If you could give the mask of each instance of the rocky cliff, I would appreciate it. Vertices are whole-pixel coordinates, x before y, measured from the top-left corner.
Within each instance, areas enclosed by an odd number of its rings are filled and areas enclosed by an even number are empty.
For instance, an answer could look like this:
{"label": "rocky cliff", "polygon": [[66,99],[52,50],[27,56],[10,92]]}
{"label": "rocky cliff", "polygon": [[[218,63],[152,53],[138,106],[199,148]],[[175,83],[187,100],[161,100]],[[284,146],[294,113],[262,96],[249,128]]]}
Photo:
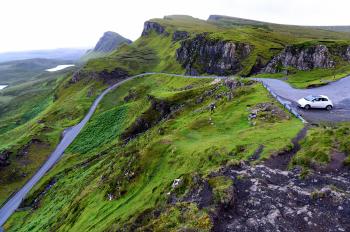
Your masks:
{"label": "rocky cliff", "polygon": [[301,70],[310,70],[316,68],[330,68],[334,67],[335,63],[332,59],[331,54],[328,48],[324,45],[317,45],[309,47],[288,46],[279,54],[272,59],[263,70],[263,72],[268,73],[274,73],[281,72],[284,68],[288,67],[292,67]]}
{"label": "rocky cliff", "polygon": [[175,31],[173,34],[173,41],[178,41],[183,40],[189,38],[190,34],[188,32],[184,31]]}
{"label": "rocky cliff", "polygon": [[161,34],[165,35],[169,35],[168,31],[167,33],[165,29],[162,25],[158,24],[160,23],[150,21],[146,21],[144,24],[144,28],[142,34],[142,36],[147,36],[153,31],[158,34],[161,35]]}
{"label": "rocky cliff", "polygon": [[186,40],[181,42],[181,47],[176,52],[176,58],[186,70],[186,74],[191,75],[196,75],[204,73],[219,75],[230,75],[238,73],[242,68],[241,61],[249,56],[253,48],[251,45],[244,43],[237,43],[229,41],[224,41],[216,39],[209,39],[206,34],[198,34],[195,38]]}

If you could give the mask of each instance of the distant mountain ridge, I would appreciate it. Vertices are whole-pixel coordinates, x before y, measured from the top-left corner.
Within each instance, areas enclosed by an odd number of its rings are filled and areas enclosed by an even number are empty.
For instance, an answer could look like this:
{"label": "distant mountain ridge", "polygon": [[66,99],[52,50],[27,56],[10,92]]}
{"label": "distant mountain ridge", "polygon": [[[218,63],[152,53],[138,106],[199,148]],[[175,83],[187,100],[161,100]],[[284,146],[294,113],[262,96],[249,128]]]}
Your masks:
{"label": "distant mountain ridge", "polygon": [[0,62],[4,62],[18,60],[31,59],[40,58],[45,59],[66,60],[73,60],[71,61],[77,60],[86,53],[87,49],[80,48],[74,49],[76,48],[62,48],[58,49],[36,50],[29,51],[11,52],[0,53]]}
{"label": "distant mountain ridge", "polygon": [[26,59],[22,60],[10,61],[0,63],[0,83],[3,84],[13,85],[29,81],[35,79],[40,78],[40,75],[44,73],[46,69],[52,68],[58,65],[69,64],[73,61],[65,60],[58,60],[50,59],[36,58],[34,59]]}

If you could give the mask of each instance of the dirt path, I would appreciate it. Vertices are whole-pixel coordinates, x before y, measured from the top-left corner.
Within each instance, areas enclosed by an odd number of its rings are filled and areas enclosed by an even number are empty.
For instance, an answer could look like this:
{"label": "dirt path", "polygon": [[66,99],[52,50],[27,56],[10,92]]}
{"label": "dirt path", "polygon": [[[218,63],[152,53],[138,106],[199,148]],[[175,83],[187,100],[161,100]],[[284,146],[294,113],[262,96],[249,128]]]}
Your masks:
{"label": "dirt path", "polygon": [[271,168],[275,169],[286,170],[288,166],[288,165],[292,158],[300,149],[301,148],[299,142],[303,139],[305,138],[308,128],[309,127],[304,127],[297,135],[296,137],[292,139],[293,148],[291,150],[282,152],[278,154],[273,156],[264,162],[264,165]]}

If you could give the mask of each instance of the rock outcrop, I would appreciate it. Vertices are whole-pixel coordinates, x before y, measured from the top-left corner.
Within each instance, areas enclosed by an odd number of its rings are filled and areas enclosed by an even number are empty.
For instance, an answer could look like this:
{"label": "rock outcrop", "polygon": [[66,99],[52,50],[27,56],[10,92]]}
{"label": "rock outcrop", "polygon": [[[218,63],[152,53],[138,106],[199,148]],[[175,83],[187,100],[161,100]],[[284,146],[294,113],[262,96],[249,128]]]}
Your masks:
{"label": "rock outcrop", "polygon": [[290,67],[305,71],[314,69],[315,68],[330,68],[334,67],[335,63],[332,59],[331,54],[328,48],[324,45],[314,45],[316,46],[304,47],[292,46],[288,46],[279,54],[272,59],[263,70],[262,72],[267,73],[277,73],[283,71],[285,68]]}
{"label": "rock outcrop", "polygon": [[188,32],[184,31],[175,31],[173,35],[173,36],[172,40],[174,41],[178,41],[186,39],[190,36]]}
{"label": "rock outcrop", "polygon": [[129,77],[129,73],[122,69],[118,68],[112,71],[110,71],[104,70],[100,72],[89,72],[82,70],[78,71],[74,73],[70,82],[71,83],[75,83],[83,79],[88,78],[94,79],[101,78],[105,83],[109,83],[112,84],[116,82],[126,78]]}
{"label": "rock outcrop", "polygon": [[153,31],[160,35],[169,35],[169,34],[165,29],[163,26],[156,22],[146,21],[144,24],[144,28],[142,34],[142,36],[147,36]]}
{"label": "rock outcrop", "polygon": [[288,231],[292,232],[309,231],[350,231],[350,201],[349,174],[323,175],[315,173],[310,175],[305,178],[301,178],[301,171],[297,169],[289,171],[282,171],[278,169],[272,169],[262,165],[251,166],[242,163],[239,167],[231,167],[222,169],[220,173],[233,179],[234,187],[236,194],[236,200],[233,207],[224,208],[215,214],[214,219],[214,227],[213,231],[237,231],[241,232],[262,231]]}
{"label": "rock outcrop", "polygon": [[344,60],[350,62],[350,45],[348,45],[344,46],[338,47],[338,49],[334,52],[341,56]]}
{"label": "rock outcrop", "polygon": [[344,56],[345,59],[350,62],[350,45],[349,45],[346,50]]}
{"label": "rock outcrop", "polygon": [[186,40],[181,43],[181,47],[176,52],[176,58],[186,70],[186,74],[191,75],[196,75],[204,73],[219,75],[230,75],[235,74],[242,70],[243,67],[241,61],[248,57],[253,48],[251,45],[243,43],[236,43],[234,42],[208,38],[206,34],[198,34],[195,38]]}

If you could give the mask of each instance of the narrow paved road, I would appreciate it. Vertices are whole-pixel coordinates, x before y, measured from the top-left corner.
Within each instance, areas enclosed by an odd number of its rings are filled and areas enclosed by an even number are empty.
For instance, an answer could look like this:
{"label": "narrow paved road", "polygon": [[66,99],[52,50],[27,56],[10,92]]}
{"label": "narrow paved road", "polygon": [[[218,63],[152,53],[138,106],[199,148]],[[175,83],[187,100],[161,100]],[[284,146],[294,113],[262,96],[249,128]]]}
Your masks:
{"label": "narrow paved road", "polygon": [[[318,123],[323,121],[326,122],[337,122],[350,121],[350,76],[346,77],[337,81],[324,86],[310,89],[296,89],[292,87],[287,83],[281,80],[276,79],[260,78],[256,79],[263,82],[268,86],[279,96],[291,102],[293,106],[298,112],[301,115],[309,122],[313,122]],[[334,105],[334,109],[331,111],[322,110],[318,109],[312,109],[308,111],[298,108],[296,104],[297,100],[308,95],[325,95],[329,97],[333,101]]]}
{"label": "narrow paved road", "polygon": [[64,152],[66,148],[70,145],[91,117],[96,109],[99,103],[107,93],[129,80],[147,75],[148,74],[143,74],[134,76],[119,82],[110,87],[103,91],[93,103],[88,112],[82,121],[78,124],[68,129],[63,138],[54,151],[43,165],[31,179],[14,195],[6,202],[0,210],[0,230],[1,232],[1,227],[12,214],[19,206],[27,194],[34,186],[44,175],[60,158]]}

